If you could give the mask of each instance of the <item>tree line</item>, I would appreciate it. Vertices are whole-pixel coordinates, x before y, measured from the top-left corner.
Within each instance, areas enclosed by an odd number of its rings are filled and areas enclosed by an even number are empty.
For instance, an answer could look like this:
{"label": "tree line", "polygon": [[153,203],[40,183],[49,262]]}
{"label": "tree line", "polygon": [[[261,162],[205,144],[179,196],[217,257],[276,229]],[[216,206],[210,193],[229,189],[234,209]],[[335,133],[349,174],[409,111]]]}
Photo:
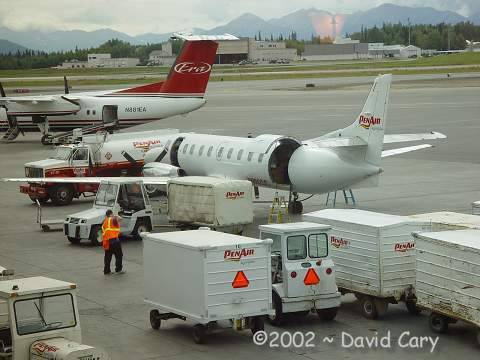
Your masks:
{"label": "tree line", "polygon": [[[159,50],[162,48],[161,44],[133,45],[124,41],[116,39],[112,39],[95,48],[85,49],[78,49],[67,51],[51,52],[28,50],[22,52],[18,51],[14,53],[5,54],[0,56],[0,70],[31,69],[49,68],[61,65],[63,62],[76,60],[81,61],[86,61],[89,53],[110,53],[112,58],[122,58],[126,57],[139,58],[141,64],[147,64],[150,52],[154,50]],[[172,49],[174,54],[178,53],[182,45],[182,41],[176,40],[172,42]]]}
{"label": "tree line", "polygon": [[462,22],[454,25],[443,23],[432,25],[421,24],[417,25],[393,24],[385,24],[381,27],[376,26],[369,28],[362,26],[361,31],[348,35],[353,39],[360,40],[360,42],[377,43],[383,43],[387,45],[401,44],[406,45],[411,44],[419,47],[423,49],[446,50],[461,50],[467,48],[466,40],[471,40],[480,41],[480,26],[477,26],[470,22]]}

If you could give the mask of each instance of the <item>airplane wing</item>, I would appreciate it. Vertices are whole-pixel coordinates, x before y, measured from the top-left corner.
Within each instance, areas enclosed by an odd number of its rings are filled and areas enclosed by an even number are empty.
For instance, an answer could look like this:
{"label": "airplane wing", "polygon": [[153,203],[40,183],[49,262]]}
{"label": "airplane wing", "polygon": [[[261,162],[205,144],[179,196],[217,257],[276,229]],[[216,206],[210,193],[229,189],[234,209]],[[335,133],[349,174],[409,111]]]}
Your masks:
{"label": "airplane wing", "polygon": [[51,96],[22,96],[18,97],[0,97],[0,104],[13,103],[11,102],[26,104],[33,104],[41,102],[52,102],[56,100],[58,100]]}
{"label": "airplane wing", "polygon": [[44,178],[26,178],[2,178],[3,182],[18,182],[41,183],[79,183],[98,184],[104,181],[141,181],[147,185],[166,185],[168,181],[173,178],[167,177],[68,177],[60,178],[62,177]]}
{"label": "airplane wing", "polygon": [[423,149],[433,147],[432,145],[428,144],[421,144],[423,145],[419,145],[413,146],[400,148],[382,151],[382,155],[381,153],[382,158],[396,155],[403,154],[409,152]]}

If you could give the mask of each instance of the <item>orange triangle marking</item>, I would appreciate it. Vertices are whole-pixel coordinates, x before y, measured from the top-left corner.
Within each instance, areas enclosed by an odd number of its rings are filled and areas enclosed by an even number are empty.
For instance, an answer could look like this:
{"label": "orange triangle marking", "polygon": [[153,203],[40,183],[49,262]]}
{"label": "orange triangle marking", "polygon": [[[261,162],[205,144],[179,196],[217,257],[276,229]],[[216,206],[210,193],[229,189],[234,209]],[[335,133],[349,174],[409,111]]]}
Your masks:
{"label": "orange triangle marking", "polygon": [[313,268],[308,269],[308,270],[304,279],[304,284],[307,285],[317,285],[320,281],[320,279],[316,272]]}
{"label": "orange triangle marking", "polygon": [[244,288],[249,286],[249,281],[243,271],[238,271],[232,283],[232,287],[235,288]]}

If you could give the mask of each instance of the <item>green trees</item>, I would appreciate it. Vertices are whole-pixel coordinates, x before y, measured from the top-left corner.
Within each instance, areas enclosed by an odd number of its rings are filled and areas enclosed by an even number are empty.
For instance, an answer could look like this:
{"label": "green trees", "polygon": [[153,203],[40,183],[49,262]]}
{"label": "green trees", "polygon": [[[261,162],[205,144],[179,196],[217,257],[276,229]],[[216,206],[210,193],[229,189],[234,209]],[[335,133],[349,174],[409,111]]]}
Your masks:
{"label": "green trees", "polygon": [[[443,23],[435,25],[431,25],[419,24],[410,26],[410,43],[423,49],[448,50],[456,50],[465,49],[466,45],[466,40],[480,40],[480,26],[477,26],[470,22],[464,22],[453,25]],[[409,39],[409,26],[400,23],[394,24],[384,23],[381,29],[375,26],[372,28],[366,28],[362,26],[361,31],[350,35],[351,39],[356,39],[362,42],[382,42],[387,45],[398,44],[408,45]]]}

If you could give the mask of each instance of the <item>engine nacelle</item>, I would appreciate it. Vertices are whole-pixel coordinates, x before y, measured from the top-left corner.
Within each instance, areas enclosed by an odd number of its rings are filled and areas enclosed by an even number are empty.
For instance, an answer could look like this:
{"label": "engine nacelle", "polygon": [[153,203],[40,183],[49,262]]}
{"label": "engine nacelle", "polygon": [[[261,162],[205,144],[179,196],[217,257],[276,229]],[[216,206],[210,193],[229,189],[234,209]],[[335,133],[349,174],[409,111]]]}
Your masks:
{"label": "engine nacelle", "polygon": [[318,194],[348,188],[357,183],[381,172],[381,169],[362,160],[362,150],[357,154],[353,155],[349,152],[342,153],[342,149],[315,148],[308,146],[300,146],[293,154],[288,165],[288,173],[294,191],[309,194]]}
{"label": "engine nacelle", "polygon": [[163,146],[160,146],[152,148],[145,153],[144,159],[144,163],[146,164],[156,162],[160,162],[162,159],[166,154],[165,147]]}
{"label": "engine nacelle", "polygon": [[185,174],[184,170],[178,167],[168,164],[161,163],[157,162],[152,162],[144,165],[142,172],[143,172],[143,176],[148,177],[153,177],[151,176],[160,177],[177,177],[184,176]]}

